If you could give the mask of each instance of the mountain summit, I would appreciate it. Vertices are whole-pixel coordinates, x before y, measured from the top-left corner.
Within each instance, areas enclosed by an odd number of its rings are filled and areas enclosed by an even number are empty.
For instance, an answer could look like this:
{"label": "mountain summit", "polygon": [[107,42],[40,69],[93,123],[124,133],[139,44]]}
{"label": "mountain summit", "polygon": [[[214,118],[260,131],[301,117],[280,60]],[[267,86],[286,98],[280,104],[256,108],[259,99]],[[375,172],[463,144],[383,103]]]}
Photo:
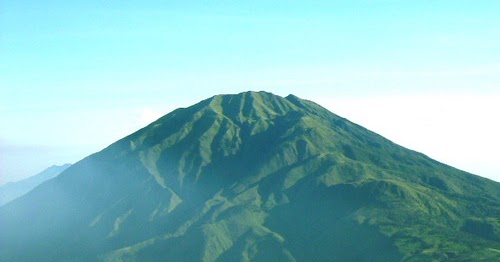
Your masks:
{"label": "mountain summit", "polygon": [[418,153],[402,147],[315,104],[292,95],[283,97],[264,92],[248,92],[235,95],[217,95],[190,107],[175,110],[142,129],[73,165],[56,178],[42,184],[26,195],[0,208],[0,261],[160,261],[457,261],[482,260],[493,261],[500,257],[500,184],[447,166]]}

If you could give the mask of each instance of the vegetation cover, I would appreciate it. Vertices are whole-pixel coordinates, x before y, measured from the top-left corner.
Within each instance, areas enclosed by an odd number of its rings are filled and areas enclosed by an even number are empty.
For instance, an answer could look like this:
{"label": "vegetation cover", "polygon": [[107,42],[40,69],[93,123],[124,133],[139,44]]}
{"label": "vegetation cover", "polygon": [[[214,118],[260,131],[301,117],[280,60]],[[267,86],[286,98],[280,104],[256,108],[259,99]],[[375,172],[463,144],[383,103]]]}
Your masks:
{"label": "vegetation cover", "polygon": [[294,96],[281,97],[265,92],[248,92],[235,95],[217,95],[190,107],[175,110],[142,129],[73,165],[56,178],[42,184],[26,195],[0,208],[0,261],[291,261],[499,261],[500,254],[500,184],[456,169],[433,160],[420,153],[404,148],[313,103]]}

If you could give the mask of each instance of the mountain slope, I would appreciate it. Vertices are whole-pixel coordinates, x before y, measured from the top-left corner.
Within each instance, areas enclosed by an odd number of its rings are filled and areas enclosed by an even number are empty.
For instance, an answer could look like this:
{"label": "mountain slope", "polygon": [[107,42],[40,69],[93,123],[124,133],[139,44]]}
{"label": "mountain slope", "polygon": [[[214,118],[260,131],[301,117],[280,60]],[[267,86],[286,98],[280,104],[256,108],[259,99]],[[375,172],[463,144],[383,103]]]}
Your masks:
{"label": "mountain slope", "polygon": [[70,166],[70,164],[65,164],[60,166],[54,165],[35,175],[25,179],[15,182],[10,182],[4,185],[0,186],[0,206],[1,206],[23,195],[31,190],[40,184],[58,175]]}
{"label": "mountain slope", "polygon": [[0,221],[4,234],[0,234],[0,261],[29,261],[34,257],[48,261],[348,261],[398,261],[496,259],[500,256],[500,184],[463,172],[435,161],[421,154],[401,147],[384,138],[330,112],[316,104],[291,95],[285,98],[262,92],[249,92],[241,94],[215,96],[190,107],[176,110],[146,127],[73,165],[59,176],[0,209]]}

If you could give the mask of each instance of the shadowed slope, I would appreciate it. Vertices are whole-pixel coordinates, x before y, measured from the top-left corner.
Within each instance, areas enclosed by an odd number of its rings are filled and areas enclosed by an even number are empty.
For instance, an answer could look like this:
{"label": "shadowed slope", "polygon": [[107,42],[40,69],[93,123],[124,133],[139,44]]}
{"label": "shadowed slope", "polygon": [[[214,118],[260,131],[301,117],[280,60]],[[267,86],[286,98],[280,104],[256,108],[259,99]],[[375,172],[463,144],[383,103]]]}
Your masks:
{"label": "shadowed slope", "polygon": [[70,164],[63,164],[65,165],[58,166],[54,165],[35,175],[25,179],[18,181],[14,182],[10,182],[4,185],[0,186],[0,206],[1,206],[23,195],[31,190],[40,184],[58,175],[70,166]]}

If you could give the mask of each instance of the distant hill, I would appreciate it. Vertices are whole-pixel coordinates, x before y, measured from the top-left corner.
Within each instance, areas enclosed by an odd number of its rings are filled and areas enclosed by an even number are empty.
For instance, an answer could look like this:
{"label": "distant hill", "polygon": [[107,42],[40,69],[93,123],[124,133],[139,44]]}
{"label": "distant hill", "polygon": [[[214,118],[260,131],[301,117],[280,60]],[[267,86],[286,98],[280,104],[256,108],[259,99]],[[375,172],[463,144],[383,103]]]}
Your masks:
{"label": "distant hill", "polygon": [[467,173],[433,160],[422,154],[402,147],[311,102],[292,95],[283,97],[264,92],[247,92],[235,95],[217,95],[190,107],[175,110],[142,129],[73,165],[59,176],[42,184],[22,197],[0,208],[0,261],[431,261],[500,261],[500,183]]}
{"label": "distant hill", "polygon": [[18,181],[14,182],[10,182],[1,186],[0,187],[0,206],[1,206],[23,195],[31,190],[40,184],[58,175],[68,168],[71,164],[65,164],[60,166],[54,165],[35,175],[25,179]]}

